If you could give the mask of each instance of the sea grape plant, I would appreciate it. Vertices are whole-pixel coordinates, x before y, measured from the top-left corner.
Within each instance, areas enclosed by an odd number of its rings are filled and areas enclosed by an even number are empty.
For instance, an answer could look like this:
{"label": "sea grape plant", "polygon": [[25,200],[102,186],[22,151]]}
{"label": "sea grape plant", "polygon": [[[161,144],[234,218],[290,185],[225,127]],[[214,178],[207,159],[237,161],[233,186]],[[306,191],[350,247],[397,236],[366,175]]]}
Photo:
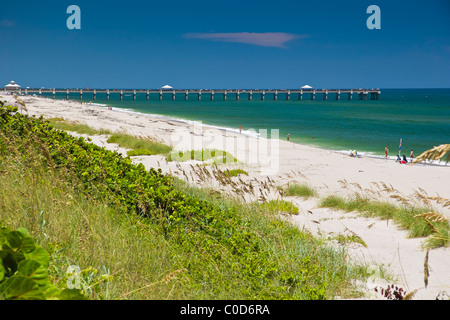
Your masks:
{"label": "sea grape plant", "polygon": [[3,226],[0,230],[0,299],[5,300],[85,300],[86,298],[79,289],[66,289],[61,290],[56,287],[50,282],[48,273],[49,261],[49,255],[47,251],[33,241],[27,230],[23,228],[19,228],[16,230],[11,230]]}

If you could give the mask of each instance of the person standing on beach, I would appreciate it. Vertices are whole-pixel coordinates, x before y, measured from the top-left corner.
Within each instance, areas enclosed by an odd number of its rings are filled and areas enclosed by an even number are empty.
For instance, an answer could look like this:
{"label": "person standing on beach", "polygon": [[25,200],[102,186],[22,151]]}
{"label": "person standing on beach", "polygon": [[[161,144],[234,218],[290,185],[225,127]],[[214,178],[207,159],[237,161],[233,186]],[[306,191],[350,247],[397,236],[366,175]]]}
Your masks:
{"label": "person standing on beach", "polygon": [[288,132],[287,137],[287,141],[289,141],[290,135]]}
{"label": "person standing on beach", "polygon": [[414,158],[413,149],[412,151],[411,149],[410,156],[411,162]]}
{"label": "person standing on beach", "polygon": [[239,127],[240,135],[242,132],[242,126]]}
{"label": "person standing on beach", "polygon": [[387,145],[385,147],[385,158],[389,157],[388,156],[388,150],[389,152]]}

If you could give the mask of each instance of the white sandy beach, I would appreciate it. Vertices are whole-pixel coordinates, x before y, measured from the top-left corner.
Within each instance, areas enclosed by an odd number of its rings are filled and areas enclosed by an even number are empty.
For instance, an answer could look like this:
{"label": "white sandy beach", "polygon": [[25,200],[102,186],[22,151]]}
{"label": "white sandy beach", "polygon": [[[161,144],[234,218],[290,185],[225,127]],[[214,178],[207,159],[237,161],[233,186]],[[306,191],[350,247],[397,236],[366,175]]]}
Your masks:
{"label": "white sandy beach", "polygon": [[[223,130],[206,126],[201,126],[145,115],[76,102],[22,96],[28,114],[48,117],[60,117],[70,121],[78,121],[98,129],[102,128],[152,138],[173,146],[179,150],[217,149],[227,151],[235,156],[242,163],[229,165],[245,169],[250,175],[239,177],[246,183],[253,184],[257,190],[263,183],[274,189],[272,193],[263,191],[253,195],[242,195],[246,200],[254,200],[262,195],[267,198],[278,196],[275,187],[295,183],[309,184],[322,196],[333,194],[344,196],[357,192],[378,199],[395,202],[390,196],[395,195],[417,199],[415,192],[425,196],[440,196],[450,200],[450,166],[410,165],[401,165],[391,160],[366,157],[356,158],[343,154],[281,140],[271,141],[241,134],[236,130]],[[437,248],[429,251],[430,276],[427,289],[424,285],[424,260],[426,252],[422,247],[424,239],[409,239],[406,232],[397,228],[392,221],[384,221],[374,218],[362,218],[352,213],[345,213],[318,207],[318,198],[303,199],[298,197],[284,197],[295,203],[300,209],[299,215],[288,218],[300,228],[326,238],[339,234],[355,234],[363,239],[368,248],[355,243],[347,248],[355,260],[370,265],[382,265],[396,280],[381,284],[375,276],[373,286],[385,287],[389,284],[395,284],[410,292],[417,290],[412,299],[435,299],[438,295],[450,297],[450,248]],[[135,162],[142,162],[147,168],[154,167],[175,175],[190,182],[233,192],[212,179],[200,181],[194,162],[167,162],[163,156],[141,156],[133,158]],[[117,150],[118,146],[106,144],[106,136],[91,137],[93,142]],[[443,208],[433,204],[436,210],[450,218],[450,208]],[[12,105],[17,103],[12,96],[5,95],[0,98]],[[369,288],[369,299],[383,298]],[[387,193],[385,186],[393,189]],[[379,270],[374,266],[374,276]]]}

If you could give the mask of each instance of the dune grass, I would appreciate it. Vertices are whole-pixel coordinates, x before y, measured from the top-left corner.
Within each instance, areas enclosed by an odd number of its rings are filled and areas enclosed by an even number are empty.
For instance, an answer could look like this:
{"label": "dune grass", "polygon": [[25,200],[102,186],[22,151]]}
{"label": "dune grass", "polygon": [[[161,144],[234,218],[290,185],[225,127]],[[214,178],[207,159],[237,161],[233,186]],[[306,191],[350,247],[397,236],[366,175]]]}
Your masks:
{"label": "dune grass", "polygon": [[171,147],[159,142],[139,137],[132,136],[127,134],[119,133],[112,133],[106,142],[111,143],[115,143],[124,148],[132,150],[127,151],[127,156],[152,155],[160,154],[162,155],[166,155],[170,153],[172,149]]}
{"label": "dune grass", "polygon": [[263,202],[263,203],[259,205],[266,210],[268,210],[268,211],[276,214],[281,213],[286,213],[295,215],[299,213],[299,208],[289,201],[278,199],[274,200],[271,200],[267,202]]}
{"label": "dune grass", "polygon": [[225,151],[213,149],[204,149],[200,150],[190,150],[182,152],[175,151],[170,153],[167,158],[168,161],[176,161],[181,162],[193,160],[202,161],[211,161],[215,164],[226,164],[237,163],[238,161],[234,156],[229,153]]}
{"label": "dune grass", "polygon": [[240,175],[240,174],[244,174],[244,175],[248,176],[248,172],[242,169],[233,169],[231,170],[225,170],[224,173],[227,176],[232,177],[236,177]]}
{"label": "dune grass", "polygon": [[55,128],[60,130],[76,132],[80,134],[94,135],[111,134],[111,130],[102,129],[98,130],[91,127],[85,124],[80,123],[76,121],[69,121],[62,118],[50,118],[49,121]]}
{"label": "dune grass", "polygon": [[85,124],[73,121],[68,121],[62,118],[50,118],[49,121],[55,128],[60,130],[76,132],[80,134],[95,135],[109,135],[107,142],[117,144],[121,147],[128,149],[127,154],[129,156],[152,155],[158,155],[156,154],[166,155],[171,152],[172,148],[160,142],[149,139],[134,136],[122,133],[114,133],[109,130],[103,129],[97,130]]}
{"label": "dune grass", "polygon": [[437,219],[427,219],[426,214],[431,211],[427,208],[421,208],[405,206],[399,206],[386,202],[370,200],[359,195],[347,199],[337,196],[331,196],[321,199],[319,206],[343,210],[348,212],[353,211],[358,212],[367,217],[377,217],[384,220],[393,220],[399,227],[408,231],[408,235],[413,238],[418,237],[427,237],[426,245],[432,248],[437,247],[448,246],[450,242],[450,226],[448,220],[441,216],[441,220]]}
{"label": "dune grass", "polygon": [[313,197],[317,195],[316,191],[311,187],[305,184],[298,184],[294,183],[296,184],[289,184],[284,190],[284,195],[287,196],[297,196],[305,198]]}

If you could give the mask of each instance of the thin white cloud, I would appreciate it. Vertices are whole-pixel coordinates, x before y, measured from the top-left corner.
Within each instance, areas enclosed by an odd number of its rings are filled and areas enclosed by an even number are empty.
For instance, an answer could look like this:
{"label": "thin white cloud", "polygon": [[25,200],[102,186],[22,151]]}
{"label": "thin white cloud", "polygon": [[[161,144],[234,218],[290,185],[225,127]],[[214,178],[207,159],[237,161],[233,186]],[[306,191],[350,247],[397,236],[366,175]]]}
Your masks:
{"label": "thin white cloud", "polygon": [[241,32],[239,33],[189,33],[182,35],[188,39],[203,39],[216,41],[229,42],[249,44],[254,45],[266,47],[272,47],[285,48],[287,42],[300,38],[305,38],[307,35],[301,35],[286,33],[257,33]]}
{"label": "thin white cloud", "polygon": [[3,20],[0,20],[0,26],[5,27],[12,27],[16,25],[16,23],[14,21],[5,19],[1,19]]}

